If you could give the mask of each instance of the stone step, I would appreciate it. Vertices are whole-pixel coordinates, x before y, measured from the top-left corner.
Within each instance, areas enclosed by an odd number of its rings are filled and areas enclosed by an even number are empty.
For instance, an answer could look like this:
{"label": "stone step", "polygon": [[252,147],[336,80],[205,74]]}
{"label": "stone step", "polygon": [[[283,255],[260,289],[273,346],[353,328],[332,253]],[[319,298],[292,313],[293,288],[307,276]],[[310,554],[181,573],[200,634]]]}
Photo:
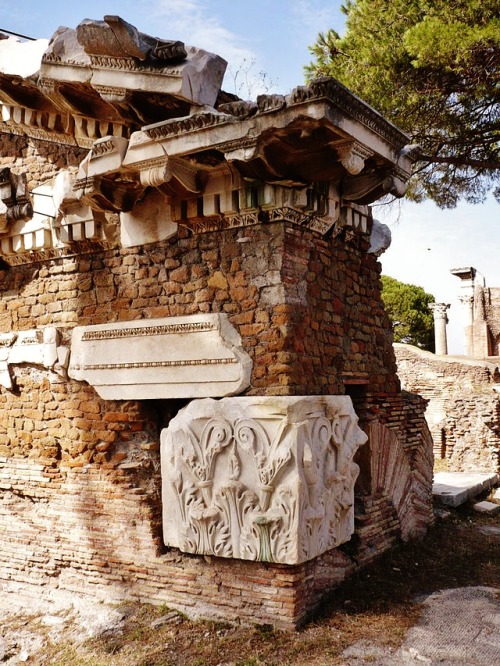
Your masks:
{"label": "stone step", "polygon": [[493,502],[487,501],[481,501],[473,505],[474,510],[479,511],[477,512],[484,513],[490,515],[495,515],[500,512],[500,505]]}
{"label": "stone step", "polygon": [[498,474],[486,473],[458,472],[439,472],[434,475],[433,492],[433,496],[438,502],[447,506],[456,507],[477,496],[498,484],[500,479]]}

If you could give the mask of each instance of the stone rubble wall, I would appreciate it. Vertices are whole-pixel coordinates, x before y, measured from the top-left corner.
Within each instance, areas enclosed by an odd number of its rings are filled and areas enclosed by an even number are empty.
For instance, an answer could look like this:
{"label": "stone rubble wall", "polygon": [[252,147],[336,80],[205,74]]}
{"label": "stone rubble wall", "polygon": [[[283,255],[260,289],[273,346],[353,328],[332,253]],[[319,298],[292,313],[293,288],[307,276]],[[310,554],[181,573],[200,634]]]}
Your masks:
{"label": "stone rubble wall", "polygon": [[491,338],[491,354],[494,356],[500,356],[500,288],[488,288],[490,287],[484,289],[485,295],[485,316]]}
{"label": "stone rubble wall", "polygon": [[426,412],[434,444],[435,457],[446,461],[451,471],[499,472],[500,468],[500,396],[492,388],[499,380],[499,371],[494,363],[468,360],[450,357],[446,360],[408,345],[395,345],[398,371],[403,387],[421,395],[429,402]]}
{"label": "stone rubble wall", "polygon": [[[423,532],[432,519],[430,489],[433,462],[420,399],[401,395],[388,323],[380,298],[380,264],[367,251],[366,239],[323,238],[285,222],[195,235],[181,229],[176,238],[136,248],[111,250],[0,269],[0,333],[52,326],[60,330],[63,344],[69,345],[73,326],[224,311],[241,336],[243,346],[253,361],[250,395],[332,395],[351,394],[363,429],[379,432],[360,452],[356,506],[356,533],[351,542],[298,566],[191,556],[162,546],[159,445],[160,432],[186,401],[103,401],[88,384],[55,376],[46,368],[25,364],[13,366],[14,392],[0,388],[0,580],[16,581],[20,586],[81,591],[108,599],[132,599],[169,604],[194,616],[208,616],[291,628],[303,622],[325,592],[399,540]],[[71,165],[79,160],[64,148],[59,156],[41,142],[29,142],[13,137],[11,147],[18,166],[28,166],[30,183],[39,184],[57,172],[60,159]],[[393,463],[390,476],[383,469]]]}

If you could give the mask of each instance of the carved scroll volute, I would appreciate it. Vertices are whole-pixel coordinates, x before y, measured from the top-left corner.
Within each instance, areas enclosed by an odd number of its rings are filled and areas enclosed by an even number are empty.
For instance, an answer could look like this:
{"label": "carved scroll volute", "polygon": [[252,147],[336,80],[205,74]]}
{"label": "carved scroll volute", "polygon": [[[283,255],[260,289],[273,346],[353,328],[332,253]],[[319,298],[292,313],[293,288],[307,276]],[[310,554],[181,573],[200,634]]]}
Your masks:
{"label": "carved scroll volute", "polygon": [[285,427],[281,428],[271,443],[268,434],[256,420],[250,419],[244,419],[237,422],[234,429],[234,438],[244,451],[251,453],[255,462],[260,483],[261,493],[261,506],[264,513],[269,507],[270,498],[275,489],[275,482],[281,470],[291,458],[290,448],[283,436]]}
{"label": "carved scroll volute", "polygon": [[154,166],[140,171],[140,182],[143,187],[157,187],[170,181],[173,175],[166,165],[162,164],[163,165]]}
{"label": "carved scroll volute", "polygon": [[0,171],[0,197],[6,208],[5,215],[5,219],[7,223],[15,221],[31,219],[33,215],[33,210],[28,190],[26,174],[14,174],[9,168],[5,168]]}
{"label": "carved scroll volute", "polygon": [[355,141],[337,146],[336,149],[342,166],[352,175],[358,175],[364,168],[366,159],[372,156],[373,152],[361,144]]}
{"label": "carved scroll volute", "polygon": [[143,168],[140,172],[140,182],[145,187],[160,187],[165,184],[171,183],[173,187],[191,193],[200,193],[202,189],[198,169],[186,161],[178,158],[166,157],[162,163]]}
{"label": "carved scroll volute", "polygon": [[205,424],[199,441],[191,430],[186,431],[190,436],[184,439],[181,449],[181,455],[184,463],[195,480],[197,486],[201,491],[207,507],[211,505],[212,499],[211,490],[213,483],[214,466],[217,456],[230,444],[232,437],[231,428],[227,422],[217,419],[212,419]]}
{"label": "carved scroll volute", "polygon": [[319,417],[314,421],[311,434],[311,445],[306,443],[303,457],[304,473],[308,487],[309,493],[309,502],[312,508],[318,507],[319,501],[319,496],[323,489],[319,486],[324,482],[327,486],[339,477],[336,470],[337,460],[336,450],[332,445],[332,424],[326,417]]}

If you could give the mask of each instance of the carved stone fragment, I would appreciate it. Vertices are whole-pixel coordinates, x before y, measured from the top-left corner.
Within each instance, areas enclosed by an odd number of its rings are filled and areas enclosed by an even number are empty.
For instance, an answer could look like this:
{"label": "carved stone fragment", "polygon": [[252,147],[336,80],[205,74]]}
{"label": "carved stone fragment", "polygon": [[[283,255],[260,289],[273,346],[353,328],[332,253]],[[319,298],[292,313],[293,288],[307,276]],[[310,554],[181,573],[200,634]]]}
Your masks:
{"label": "carved stone fragment", "polygon": [[39,366],[55,373],[51,378],[52,382],[56,374],[62,377],[66,376],[67,359],[68,349],[60,344],[60,333],[53,325],[42,329],[34,329],[0,334],[0,384],[9,390],[13,389],[14,383],[11,373],[11,366],[18,365]]}
{"label": "carved stone fragment", "polygon": [[156,189],[151,189],[135,206],[132,212],[120,213],[120,235],[121,245],[126,248],[164,240],[177,234],[178,226],[172,219],[171,206],[166,197]]}
{"label": "carved stone fragment", "polygon": [[187,54],[183,43],[179,41],[171,41],[154,38],[141,32],[118,16],[106,15],[103,22],[87,19],[81,22],[77,28],[77,37],[79,42],[90,56],[99,55],[118,58],[135,58],[141,61],[151,60],[166,61],[176,61],[185,59]]}
{"label": "carved stone fragment", "polygon": [[27,182],[25,173],[19,174],[15,174],[7,167],[0,170],[0,197],[5,207],[5,220],[7,225],[13,221],[30,219],[33,214],[33,209],[28,191]]}
{"label": "carved stone fragment", "polygon": [[356,450],[368,439],[360,428],[350,398],[346,396],[315,396],[275,397],[236,397],[215,401],[210,399],[193,401],[176,416],[162,433],[161,444],[163,504],[163,527],[165,544],[186,552],[224,557],[275,562],[293,565],[309,560],[349,540],[354,530],[354,485],[359,469],[353,460]]}
{"label": "carved stone fragment", "polygon": [[198,315],[77,327],[72,331],[71,356],[69,374],[71,378],[86,381],[94,387],[99,395],[106,399],[146,399],[225,396],[241,392],[249,386],[252,363],[250,358],[241,346],[240,336],[224,314]]}
{"label": "carved stone fragment", "polygon": [[377,257],[379,257],[391,246],[392,236],[390,228],[386,225],[375,219],[373,219],[372,228],[370,236],[370,245],[368,252],[375,255]]}

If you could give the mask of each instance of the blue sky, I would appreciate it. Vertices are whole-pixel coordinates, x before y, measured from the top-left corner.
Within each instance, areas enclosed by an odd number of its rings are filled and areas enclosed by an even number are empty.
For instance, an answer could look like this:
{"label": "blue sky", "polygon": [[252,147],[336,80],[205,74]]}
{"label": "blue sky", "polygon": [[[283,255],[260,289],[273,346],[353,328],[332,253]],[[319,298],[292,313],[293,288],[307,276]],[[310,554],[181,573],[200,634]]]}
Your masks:
{"label": "blue sky", "polygon": [[[11,3],[3,0],[0,5],[0,27],[36,38],[49,38],[60,25],[75,27],[83,18],[102,19],[104,14],[117,14],[147,34],[168,39],[177,39],[219,54],[229,62],[224,88],[243,97],[254,97],[261,92],[288,93],[294,86],[303,84],[303,66],[310,61],[308,46],[314,42],[318,32],[333,28],[341,33],[345,24],[339,0],[159,0],[89,0],[83,2],[40,0],[20,0]],[[448,329],[450,353],[463,353],[462,315],[457,298],[460,285],[458,278],[450,276],[449,269],[462,266],[474,266],[485,278],[488,286],[500,286],[500,207],[491,197],[486,204],[472,206],[463,204],[452,210],[441,211],[431,202],[417,205],[408,203],[374,207],[375,218],[390,225],[393,236],[393,245],[381,258],[384,273],[404,281],[421,285],[441,302],[451,303]]]}

